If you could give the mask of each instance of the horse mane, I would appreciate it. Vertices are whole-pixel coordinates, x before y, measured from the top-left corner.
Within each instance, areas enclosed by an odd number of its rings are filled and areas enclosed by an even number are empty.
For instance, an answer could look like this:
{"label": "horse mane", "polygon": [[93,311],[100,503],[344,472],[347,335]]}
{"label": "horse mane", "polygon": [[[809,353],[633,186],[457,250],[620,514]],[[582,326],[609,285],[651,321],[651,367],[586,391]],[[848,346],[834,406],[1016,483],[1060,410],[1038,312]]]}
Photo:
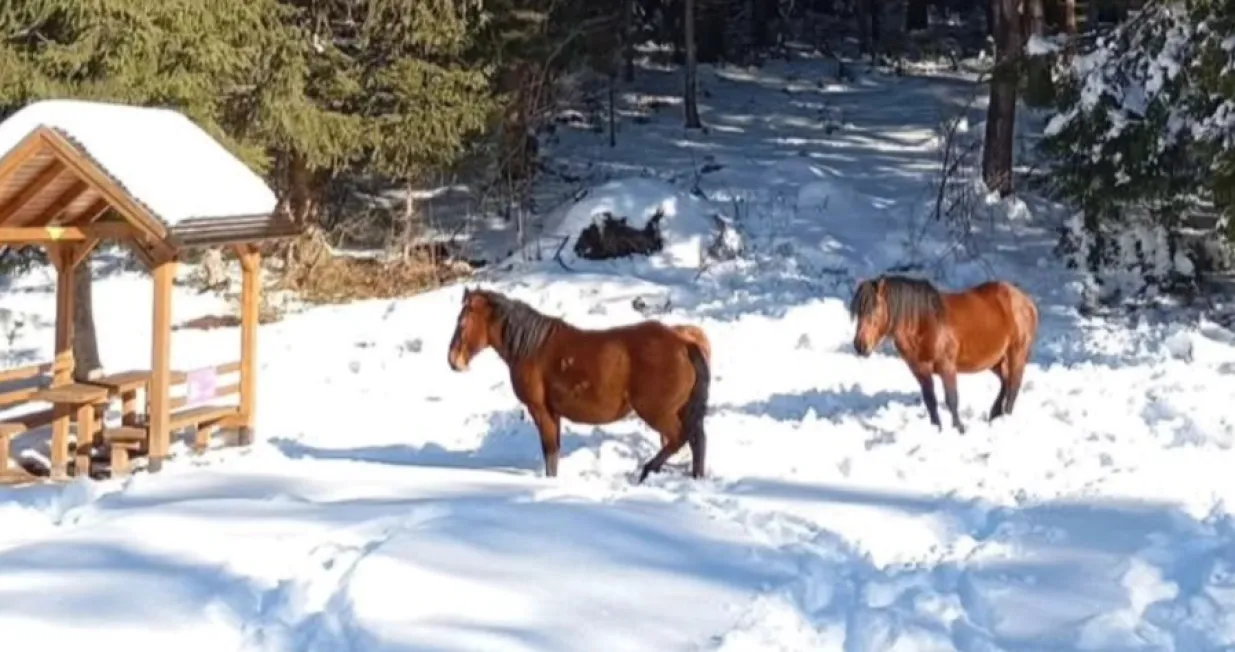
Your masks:
{"label": "horse mane", "polygon": [[884,281],[884,293],[889,315],[889,327],[893,330],[908,322],[915,322],[923,318],[938,320],[944,318],[945,310],[942,294],[936,287],[927,280],[897,275],[882,275],[876,278],[866,280],[858,285],[851,300],[849,308],[851,317],[859,320],[866,317],[875,309],[877,298],[879,281]]}
{"label": "horse mane", "polygon": [[493,291],[483,290],[475,290],[483,295],[491,307],[494,318],[501,326],[504,351],[512,362],[524,359],[536,353],[556,327],[562,323],[560,319],[543,314],[524,302]]}

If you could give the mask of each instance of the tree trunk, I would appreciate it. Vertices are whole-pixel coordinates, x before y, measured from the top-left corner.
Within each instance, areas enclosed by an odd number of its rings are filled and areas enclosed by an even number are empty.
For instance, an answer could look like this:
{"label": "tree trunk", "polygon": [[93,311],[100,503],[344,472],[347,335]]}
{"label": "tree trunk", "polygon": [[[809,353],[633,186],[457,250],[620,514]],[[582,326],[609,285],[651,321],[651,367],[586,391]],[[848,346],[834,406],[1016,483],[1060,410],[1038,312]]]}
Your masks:
{"label": "tree trunk", "polygon": [[634,40],[635,36],[634,19],[635,0],[624,0],[623,5],[623,55],[624,65],[623,78],[625,82],[630,83],[634,81]]}
{"label": "tree trunk", "polygon": [[205,282],[206,288],[212,290],[225,289],[228,284],[228,279],[226,273],[226,267],[223,259],[222,252],[219,248],[210,248],[205,251],[202,256],[202,266],[205,276]]}
{"label": "tree trunk", "polygon": [[[318,175],[310,168],[306,158],[298,152],[285,151],[280,154],[282,178],[282,185],[285,190],[284,204],[290,219],[299,226],[314,226],[318,216],[317,193],[321,190]],[[298,258],[296,248],[296,241],[292,240],[283,244],[282,255],[285,274],[294,274],[298,265]]]}
{"label": "tree trunk", "polygon": [[696,0],[684,0],[684,27],[685,55],[686,59],[684,72],[685,82],[684,96],[685,128],[690,129],[697,129],[702,127],[697,104],[697,64],[695,34],[695,8]]}
{"label": "tree trunk", "polygon": [[75,296],[73,352],[75,361],[74,380],[79,381],[88,380],[91,373],[102,368],[93,314],[92,287],[93,280],[88,256],[78,267],[74,276],[74,292]]}
{"label": "tree trunk", "polygon": [[859,46],[859,54],[870,54],[871,48],[869,26],[870,15],[869,6],[869,0],[853,0],[853,5],[857,26]]}
{"label": "tree trunk", "polygon": [[988,189],[999,192],[1000,196],[1006,196],[1013,191],[1012,167],[1015,130],[1015,114],[1022,43],[1023,28],[1018,16],[1018,0],[992,0],[995,18],[996,62],[990,86],[990,96],[983,149],[983,177]]}
{"label": "tree trunk", "polygon": [[1071,36],[1077,34],[1076,5],[1075,0],[1063,0],[1063,24],[1065,34]]}
{"label": "tree trunk", "polygon": [[877,65],[879,61],[879,56],[881,41],[881,22],[883,6],[880,0],[865,0],[868,6],[868,13],[870,17],[870,40],[872,52],[872,63]]}
{"label": "tree trunk", "polygon": [[608,111],[609,143],[610,147],[616,147],[616,118],[615,97],[616,75],[611,73],[608,77]]}
{"label": "tree trunk", "polygon": [[769,27],[770,19],[769,3],[764,0],[747,0],[746,5],[751,17],[750,24],[752,32],[751,36],[753,45],[757,48],[764,48],[772,43]]}
{"label": "tree trunk", "polygon": [[1044,5],[1044,0],[1025,0],[1028,10],[1026,17],[1026,27],[1028,35],[1036,35],[1040,37],[1046,35],[1046,19]]}
{"label": "tree trunk", "polygon": [[905,17],[905,31],[923,30],[928,28],[929,24],[929,5],[927,0],[907,0],[907,5]]}
{"label": "tree trunk", "polygon": [[[1051,61],[1047,57],[1038,57],[1024,57],[1022,73],[1026,81],[1022,86],[1024,103],[1029,106],[1053,106],[1055,94],[1051,71]],[[1033,37],[1044,38],[1047,33],[1047,24],[1044,0],[1024,0],[1026,12],[1023,17],[1024,21],[1024,37],[1026,42]]]}

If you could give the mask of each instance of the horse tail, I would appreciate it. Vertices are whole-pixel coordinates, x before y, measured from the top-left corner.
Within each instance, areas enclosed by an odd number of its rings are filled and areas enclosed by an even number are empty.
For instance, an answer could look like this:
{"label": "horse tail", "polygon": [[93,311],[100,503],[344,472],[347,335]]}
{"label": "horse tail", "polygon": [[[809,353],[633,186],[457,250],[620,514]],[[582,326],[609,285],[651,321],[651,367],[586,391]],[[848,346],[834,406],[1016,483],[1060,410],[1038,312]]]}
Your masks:
{"label": "horse tail", "polygon": [[684,437],[692,451],[692,475],[697,478],[703,476],[706,456],[706,437],[704,422],[710,390],[710,371],[708,358],[699,342],[693,340],[686,343],[688,356],[695,373],[695,379],[688,398],[680,413]]}

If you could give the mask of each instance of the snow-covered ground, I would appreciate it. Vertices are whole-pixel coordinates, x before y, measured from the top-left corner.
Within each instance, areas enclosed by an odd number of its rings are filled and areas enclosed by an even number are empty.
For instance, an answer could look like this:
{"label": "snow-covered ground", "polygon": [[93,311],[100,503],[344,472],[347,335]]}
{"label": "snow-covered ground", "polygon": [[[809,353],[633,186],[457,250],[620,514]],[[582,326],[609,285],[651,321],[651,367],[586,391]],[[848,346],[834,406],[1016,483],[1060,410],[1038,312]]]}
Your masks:
{"label": "snow-covered ground", "polygon": [[[641,487],[631,483],[636,466],[656,451],[656,436],[635,420],[598,428],[566,424],[559,478],[542,479],[539,443],[495,355],[480,356],[465,375],[450,372],[445,356],[462,292],[455,286],[410,299],[314,308],[261,328],[257,444],[176,459],[158,475],[0,491],[0,633],[47,649],[124,645],[126,649],[237,650],[667,650],[779,651],[1220,650],[1235,645],[1235,533],[1225,504],[1235,496],[1235,419],[1226,403],[1235,387],[1235,335],[1212,325],[1133,324],[1084,319],[1073,308],[1081,283],[1050,256],[1055,218],[1022,205],[983,207],[998,216],[959,254],[947,232],[925,220],[940,114],[972,91],[959,80],[867,77],[841,85],[822,64],[808,61],[704,76],[706,135],[681,130],[674,74],[645,70],[629,105],[669,103],[639,125],[625,118],[614,150],[604,135],[564,129],[550,151],[556,160],[596,175],[588,197],[555,213],[544,237],[545,261],[490,275],[484,283],[583,326],[610,326],[642,318],[631,302],[670,306],[660,319],[701,324],[713,343],[708,479],[685,478],[688,451]],[[853,355],[845,301],[856,277],[911,262],[951,288],[996,275],[1020,283],[1040,301],[1043,328],[1014,416],[989,424],[983,420],[996,391],[994,374],[961,377],[960,394],[967,435],[929,426],[914,381],[890,349],[864,360]],[[558,237],[605,209],[640,220],[659,207],[679,235],[668,252],[642,264],[552,260]],[[106,366],[118,370],[146,365],[149,349],[149,284],[138,274],[111,273],[95,284],[96,315]],[[35,270],[4,291],[0,307],[30,315],[5,353],[7,365],[49,356],[54,308],[48,270]],[[173,365],[183,368],[235,359],[240,344],[236,329],[175,332]],[[692,269],[713,209],[738,226],[741,257]],[[227,310],[224,299],[183,290],[176,296],[175,321]]]}

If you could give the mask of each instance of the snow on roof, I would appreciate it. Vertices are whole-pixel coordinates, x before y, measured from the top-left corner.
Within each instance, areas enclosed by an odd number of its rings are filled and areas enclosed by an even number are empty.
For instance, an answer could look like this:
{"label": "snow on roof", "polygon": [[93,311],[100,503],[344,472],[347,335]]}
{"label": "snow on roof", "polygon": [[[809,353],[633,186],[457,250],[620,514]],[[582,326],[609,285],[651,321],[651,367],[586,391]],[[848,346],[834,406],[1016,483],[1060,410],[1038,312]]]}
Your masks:
{"label": "snow on roof", "polygon": [[0,156],[6,154],[40,126],[56,129],[70,138],[133,197],[148,208],[170,228],[187,220],[248,216],[270,215],[276,207],[277,197],[264,180],[186,116],[173,110],[74,100],[47,100],[29,104],[0,124]]}

